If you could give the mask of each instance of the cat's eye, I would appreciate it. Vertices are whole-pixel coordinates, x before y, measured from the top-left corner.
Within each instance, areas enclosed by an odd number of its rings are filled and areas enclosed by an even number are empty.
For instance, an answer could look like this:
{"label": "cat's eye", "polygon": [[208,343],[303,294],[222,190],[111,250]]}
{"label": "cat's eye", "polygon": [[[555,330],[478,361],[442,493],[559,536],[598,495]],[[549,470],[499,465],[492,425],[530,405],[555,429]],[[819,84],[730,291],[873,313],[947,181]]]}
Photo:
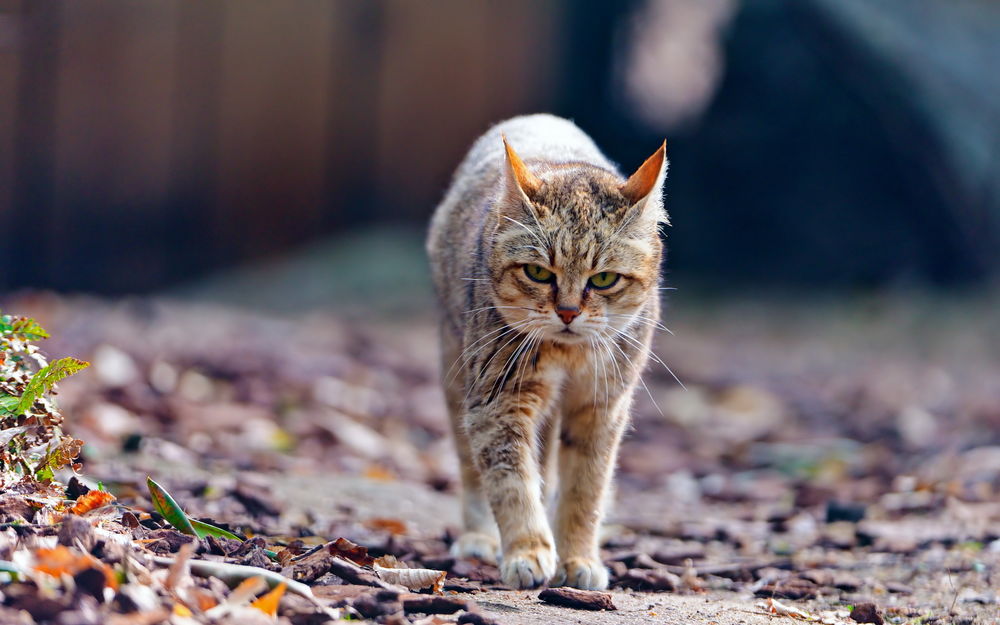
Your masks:
{"label": "cat's eye", "polygon": [[526,275],[531,279],[537,282],[545,283],[549,283],[555,280],[554,274],[551,271],[540,266],[532,264],[526,264],[524,268]]}
{"label": "cat's eye", "polygon": [[590,277],[588,282],[591,287],[598,289],[607,289],[615,285],[619,279],[620,275],[614,272],[600,272]]}

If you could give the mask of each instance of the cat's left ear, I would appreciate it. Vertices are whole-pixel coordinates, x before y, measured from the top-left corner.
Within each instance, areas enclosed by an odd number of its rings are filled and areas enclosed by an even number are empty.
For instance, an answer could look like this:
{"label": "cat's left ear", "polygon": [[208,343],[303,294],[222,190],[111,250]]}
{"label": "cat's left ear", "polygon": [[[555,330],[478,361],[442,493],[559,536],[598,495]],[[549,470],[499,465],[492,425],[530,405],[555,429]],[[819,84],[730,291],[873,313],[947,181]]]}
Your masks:
{"label": "cat's left ear", "polygon": [[669,219],[663,207],[662,196],[662,188],[668,167],[668,161],[666,155],[666,140],[660,148],[639,167],[619,189],[621,193],[631,204],[630,213],[634,211],[641,211],[644,219],[648,219],[655,222],[669,223]]}

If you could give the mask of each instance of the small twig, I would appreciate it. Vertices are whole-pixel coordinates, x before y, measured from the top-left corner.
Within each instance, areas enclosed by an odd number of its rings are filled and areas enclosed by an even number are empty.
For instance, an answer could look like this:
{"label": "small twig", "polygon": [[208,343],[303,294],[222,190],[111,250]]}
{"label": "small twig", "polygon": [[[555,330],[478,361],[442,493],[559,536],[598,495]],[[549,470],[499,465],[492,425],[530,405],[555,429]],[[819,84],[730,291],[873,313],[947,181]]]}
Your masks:
{"label": "small twig", "polygon": [[[203,577],[215,577],[232,586],[244,580],[256,577],[262,577],[269,587],[275,587],[283,583],[289,591],[304,597],[325,614],[335,619],[340,618],[339,612],[320,603],[313,593],[310,587],[300,582],[288,578],[278,573],[258,567],[202,560],[189,560],[191,573]],[[179,559],[159,556],[150,556],[151,561],[166,566],[172,566]]]}

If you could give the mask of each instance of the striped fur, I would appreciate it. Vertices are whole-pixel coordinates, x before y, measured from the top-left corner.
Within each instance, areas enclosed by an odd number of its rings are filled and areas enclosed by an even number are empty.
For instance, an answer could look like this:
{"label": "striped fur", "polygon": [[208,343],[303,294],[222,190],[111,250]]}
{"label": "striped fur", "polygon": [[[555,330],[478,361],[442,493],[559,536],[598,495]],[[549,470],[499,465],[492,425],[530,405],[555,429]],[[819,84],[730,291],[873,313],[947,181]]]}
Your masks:
{"label": "striped fur", "polygon": [[[580,128],[566,120],[548,115],[532,115],[501,122],[476,141],[457,171],[451,186],[433,218],[427,245],[436,289],[443,308],[441,331],[444,387],[461,465],[465,532],[454,545],[455,554],[493,560],[498,554],[504,583],[519,588],[549,583],[596,589],[607,587],[607,572],[599,559],[597,536],[618,448],[640,372],[648,360],[652,329],[659,317],[658,284],[662,247],[657,226],[666,220],[660,191],[667,167],[663,147],[626,181]],[[606,291],[590,287],[587,279],[601,271],[617,272],[622,278]],[[530,263],[544,267],[557,276],[552,284],[531,281],[523,268]],[[551,523],[544,510],[552,484],[558,483]],[[568,324],[556,314],[558,309],[580,311]]]}

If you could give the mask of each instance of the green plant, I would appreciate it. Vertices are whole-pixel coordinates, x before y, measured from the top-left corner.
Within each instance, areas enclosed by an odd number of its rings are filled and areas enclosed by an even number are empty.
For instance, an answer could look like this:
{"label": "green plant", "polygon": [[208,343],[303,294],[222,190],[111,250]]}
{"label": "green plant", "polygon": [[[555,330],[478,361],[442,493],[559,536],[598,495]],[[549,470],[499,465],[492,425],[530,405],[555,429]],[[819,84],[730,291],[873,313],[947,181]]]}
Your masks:
{"label": "green plant", "polygon": [[73,358],[62,358],[49,363],[34,342],[50,337],[48,333],[32,318],[0,314],[0,488],[5,488],[11,483],[26,477],[45,482],[52,480],[55,471],[72,463],[80,452],[82,441],[64,435],[61,428],[63,419],[53,398],[57,382],[87,367],[89,363]]}

